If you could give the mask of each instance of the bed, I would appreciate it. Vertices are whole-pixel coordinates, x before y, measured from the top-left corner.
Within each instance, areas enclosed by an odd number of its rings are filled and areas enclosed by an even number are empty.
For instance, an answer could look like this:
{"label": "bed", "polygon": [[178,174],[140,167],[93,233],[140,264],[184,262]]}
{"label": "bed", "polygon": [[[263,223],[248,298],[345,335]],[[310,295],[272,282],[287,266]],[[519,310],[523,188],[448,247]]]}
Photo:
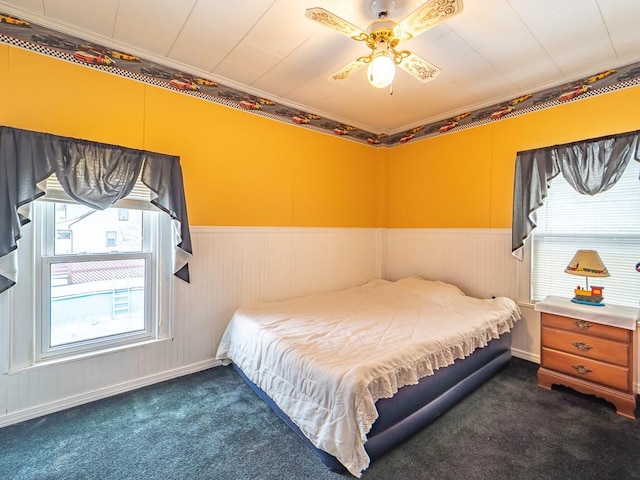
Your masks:
{"label": "bed", "polygon": [[411,276],[394,282],[378,279],[341,291],[243,307],[236,311],[222,337],[217,356],[225,365],[232,363],[241,376],[332,470],[346,470],[359,478],[371,461],[427,424],[508,364],[510,357],[510,330],[521,315],[517,306],[510,298],[479,299],[467,296],[454,285]]}

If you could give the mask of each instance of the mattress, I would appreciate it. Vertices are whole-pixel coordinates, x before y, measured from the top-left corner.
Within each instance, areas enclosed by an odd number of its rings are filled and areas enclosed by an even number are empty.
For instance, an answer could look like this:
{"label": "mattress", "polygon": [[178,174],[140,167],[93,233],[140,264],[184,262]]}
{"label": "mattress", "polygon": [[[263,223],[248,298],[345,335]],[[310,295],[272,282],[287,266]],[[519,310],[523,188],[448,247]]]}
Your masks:
{"label": "mattress", "polygon": [[417,384],[419,380],[487,345],[489,341],[510,330],[519,317],[518,306],[509,298],[479,299],[466,296],[456,286],[413,277],[394,282],[375,280],[360,286],[333,293],[309,296],[282,302],[265,303],[241,308],[233,316],[223,336],[217,356],[224,364],[235,363],[250,380],[269,396],[315,447],[333,456],[353,475],[358,476],[369,464],[370,459],[364,445],[377,416],[376,401],[391,397],[403,386]]}
{"label": "mattress", "polygon": [[[423,377],[417,384],[404,386],[392,397],[379,400],[376,405],[379,415],[368,434],[365,449],[371,461],[376,459],[429,424],[470,393],[508,365],[511,358],[511,332],[506,332],[497,339],[491,340],[486,347],[477,350],[468,357],[456,360],[453,365],[436,370],[432,376]],[[233,367],[258,396],[279,416],[320,459],[330,470],[342,473],[347,469],[334,456],[314,446],[304,435],[297,426],[266,393],[249,380],[237,365],[233,364]]]}

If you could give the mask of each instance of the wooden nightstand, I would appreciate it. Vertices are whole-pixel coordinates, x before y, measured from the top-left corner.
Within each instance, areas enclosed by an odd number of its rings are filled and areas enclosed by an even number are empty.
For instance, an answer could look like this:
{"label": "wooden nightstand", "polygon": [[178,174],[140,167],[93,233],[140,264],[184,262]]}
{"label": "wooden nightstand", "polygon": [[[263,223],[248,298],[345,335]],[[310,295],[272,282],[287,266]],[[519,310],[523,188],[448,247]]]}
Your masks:
{"label": "wooden nightstand", "polygon": [[538,385],[549,390],[553,384],[563,385],[585,394],[591,394],[604,399],[615,405],[618,414],[635,419],[636,397],[637,333],[638,309],[618,306],[595,306],[574,304],[568,299],[557,297],[548,297],[543,301],[537,303],[534,309],[541,312],[541,361],[538,373]]}

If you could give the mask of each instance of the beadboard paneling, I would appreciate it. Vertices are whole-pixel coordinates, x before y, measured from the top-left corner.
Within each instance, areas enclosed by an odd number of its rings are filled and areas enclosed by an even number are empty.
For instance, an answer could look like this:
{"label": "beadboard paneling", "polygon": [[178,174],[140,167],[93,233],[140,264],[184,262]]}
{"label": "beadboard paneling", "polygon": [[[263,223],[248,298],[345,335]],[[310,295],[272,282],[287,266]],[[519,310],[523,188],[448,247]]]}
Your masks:
{"label": "beadboard paneling", "polygon": [[[492,296],[506,296],[517,300],[518,272],[517,260],[511,255],[511,230],[507,229],[389,229],[384,233],[383,249],[385,253],[383,270],[385,278],[393,280],[413,275],[445,281],[459,286],[466,294],[481,298],[488,298]],[[512,339],[512,350],[515,355],[531,361],[539,361],[539,321],[536,312],[523,310],[523,317],[514,327]]]}
{"label": "beadboard paneling", "polygon": [[[0,426],[6,425],[217,365],[214,358],[217,345],[233,312],[241,305],[257,301],[273,301],[297,296],[336,290],[360,284],[372,278],[380,277],[392,280],[414,275],[443,280],[458,285],[468,294],[481,297],[504,295],[516,298],[517,286],[516,265],[510,254],[510,230],[319,228],[191,227],[195,255],[190,265],[191,284],[175,281],[173,334],[171,339],[142,346],[57,364],[28,368],[9,373],[6,350],[0,365],[5,373],[0,376]],[[525,316],[513,331],[513,354],[536,361],[539,349],[539,323],[536,312],[523,309]],[[0,333],[7,334],[7,322],[2,320],[10,310],[6,295],[0,297]],[[0,341],[2,348],[9,348],[6,334]]]}
{"label": "beadboard paneling", "polygon": [[384,250],[386,255],[384,272],[387,278],[393,280],[412,275],[417,275],[428,278],[441,280],[458,285],[466,294],[482,298],[493,296],[507,296],[515,299],[517,292],[517,278],[516,259],[511,256],[511,231],[506,229],[389,229],[386,233]]}
{"label": "beadboard paneling", "polygon": [[[176,299],[175,310],[180,321],[175,321],[175,337],[194,337],[186,345],[201,353],[195,357],[212,356],[232,314],[240,305],[260,301],[276,301],[292,297],[336,290],[363,283],[379,275],[378,229],[269,228],[197,228],[192,229],[196,256],[191,264],[192,281],[190,285],[176,284]],[[207,337],[195,331],[194,326],[204,324],[209,325]]]}
{"label": "beadboard paneling", "polygon": [[[380,275],[379,233],[377,229],[295,228],[255,228],[191,227],[194,256],[190,265],[191,283],[187,284],[179,280],[174,281],[174,316],[172,338],[165,340],[94,356],[62,362],[17,369],[11,372],[7,361],[10,335],[6,334],[0,340],[3,349],[0,380],[0,426],[6,425],[203,369],[218,364],[214,359],[219,340],[233,312],[243,304],[258,301],[277,300],[300,295],[336,290],[359,284]],[[0,333],[8,333],[9,294],[3,294],[0,303]]]}

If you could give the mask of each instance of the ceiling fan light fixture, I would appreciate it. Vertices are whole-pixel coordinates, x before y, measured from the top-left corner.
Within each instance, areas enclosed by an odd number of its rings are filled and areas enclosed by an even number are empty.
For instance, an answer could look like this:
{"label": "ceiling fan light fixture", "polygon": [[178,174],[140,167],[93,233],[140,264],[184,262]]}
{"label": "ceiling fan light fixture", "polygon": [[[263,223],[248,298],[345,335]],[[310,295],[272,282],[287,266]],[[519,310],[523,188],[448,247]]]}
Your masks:
{"label": "ceiling fan light fixture", "polygon": [[368,82],[376,88],[383,88],[392,85],[397,65],[412,76],[422,82],[430,81],[440,73],[440,69],[410,51],[399,46],[400,42],[411,39],[426,30],[447,20],[462,11],[462,0],[424,0],[418,8],[398,22],[390,18],[397,0],[369,0],[371,10],[376,18],[365,31],[321,7],[308,8],[305,13],[306,17],[364,44],[370,49],[370,53],[357,58],[329,77],[330,80],[343,80],[366,65],[368,66]]}
{"label": "ceiling fan light fixture", "polygon": [[367,71],[367,77],[371,85],[376,88],[384,88],[390,86],[394,79],[396,69],[394,59],[386,52],[382,52],[375,55],[369,63]]}

